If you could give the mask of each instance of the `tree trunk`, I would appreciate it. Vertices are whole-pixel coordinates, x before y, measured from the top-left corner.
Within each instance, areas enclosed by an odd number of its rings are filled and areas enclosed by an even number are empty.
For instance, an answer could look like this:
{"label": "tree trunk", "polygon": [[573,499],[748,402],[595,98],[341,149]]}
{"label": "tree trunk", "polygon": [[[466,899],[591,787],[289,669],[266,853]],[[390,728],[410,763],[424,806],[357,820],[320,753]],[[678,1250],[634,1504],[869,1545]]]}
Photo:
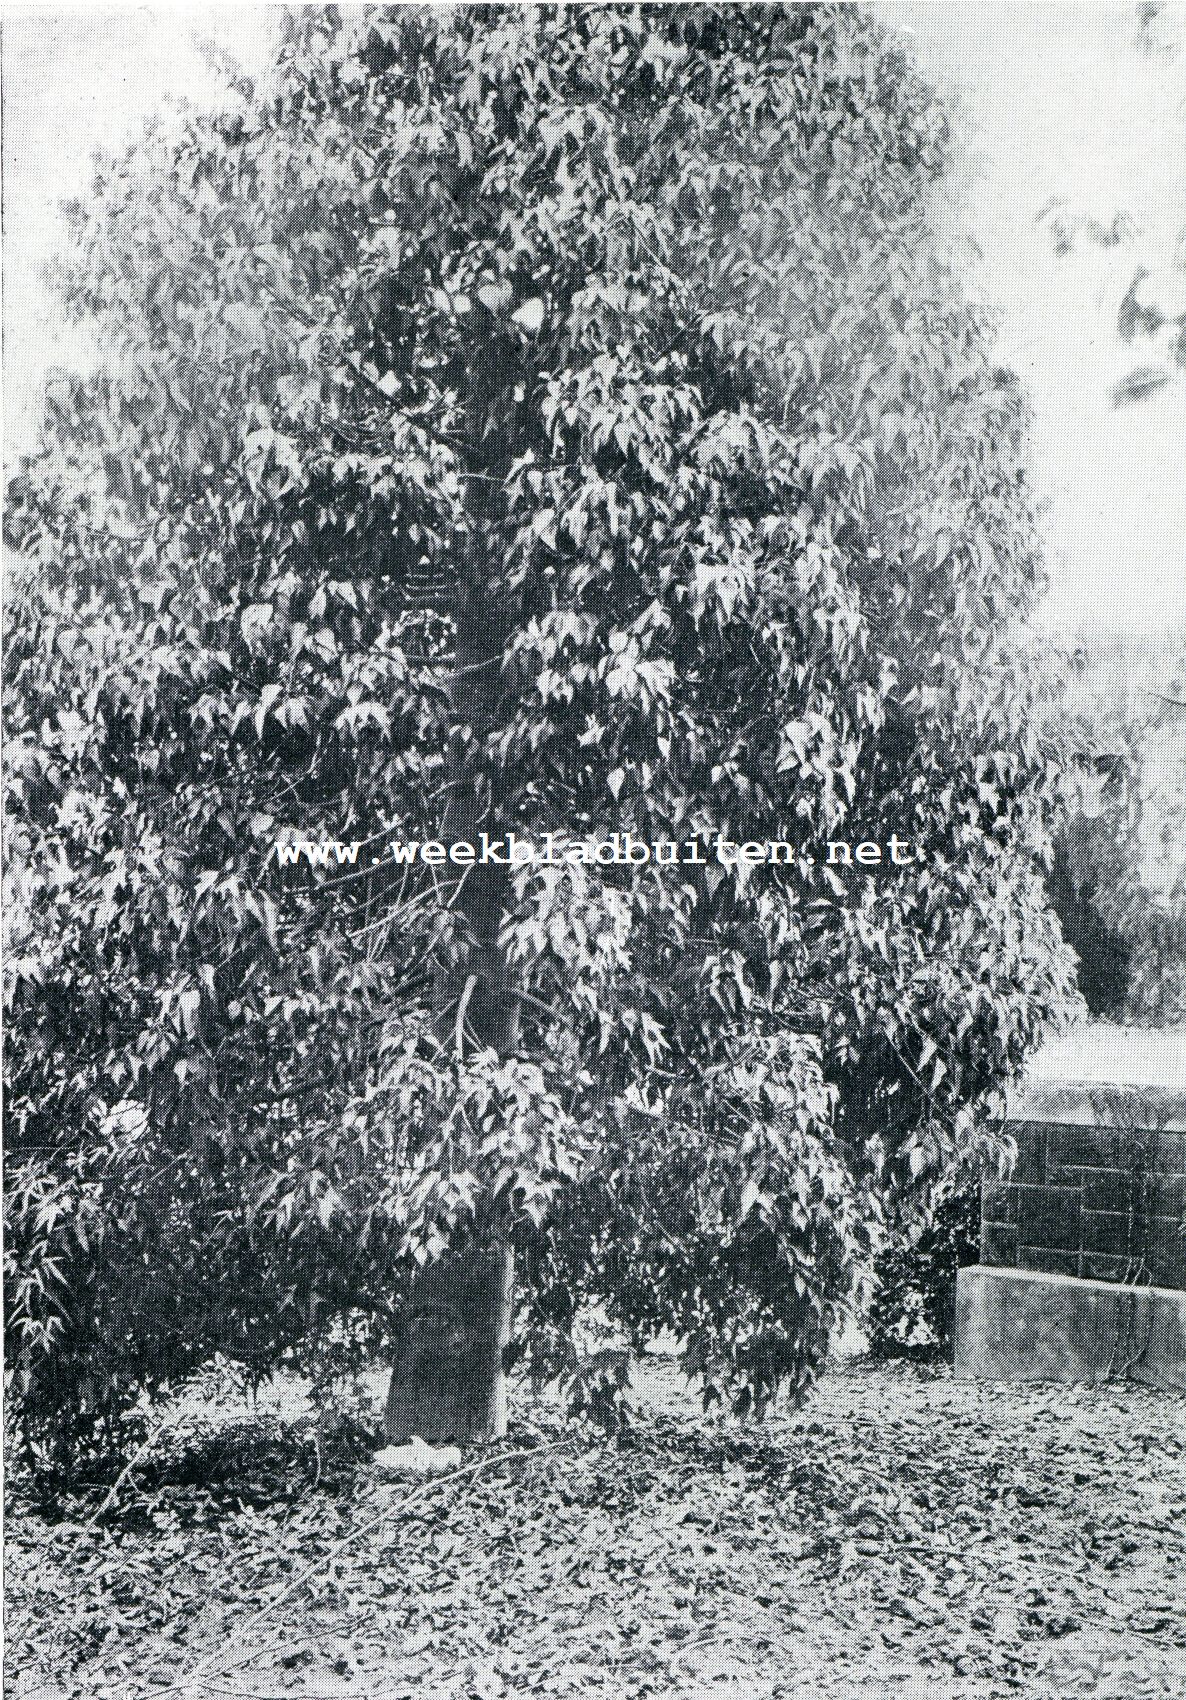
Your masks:
{"label": "tree trunk", "polygon": [[407,1304],[388,1396],[385,1428],[390,1443],[401,1444],[416,1435],[431,1444],[481,1442],[500,1437],[506,1432],[507,1413],[503,1351],[509,1340],[512,1302],[512,1259],[509,1245],[487,1252],[472,1252],[443,1260],[418,1276]]}
{"label": "tree trunk", "polygon": [[[417,1434],[427,1442],[479,1442],[504,1435],[507,1421],[503,1350],[509,1342],[513,1286],[512,1252],[505,1240],[494,1249],[451,1255],[415,1276],[403,1314],[386,1409],[386,1433],[393,1444]],[[442,840],[477,843],[482,830],[496,837],[506,830],[481,752],[496,715],[507,627],[491,603],[482,532],[485,514],[479,510],[457,589],[454,669],[451,686],[453,726],[449,755],[450,788],[441,831]],[[509,887],[509,868],[496,863],[466,867],[453,906],[470,931],[471,948],[457,973],[438,976],[434,993],[437,1033],[441,1043],[463,1051],[469,1044],[492,1048],[500,1057],[513,1053],[518,1041],[520,1006],[507,983],[506,961],[498,940]]]}

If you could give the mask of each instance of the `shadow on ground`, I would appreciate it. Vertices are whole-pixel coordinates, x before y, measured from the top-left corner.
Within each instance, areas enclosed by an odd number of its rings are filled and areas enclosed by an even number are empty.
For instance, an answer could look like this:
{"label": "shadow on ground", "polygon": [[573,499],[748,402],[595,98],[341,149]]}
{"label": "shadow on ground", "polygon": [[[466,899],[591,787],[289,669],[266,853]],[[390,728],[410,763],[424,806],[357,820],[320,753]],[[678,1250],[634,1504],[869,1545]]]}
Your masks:
{"label": "shadow on ground", "polygon": [[15,1504],[8,1525],[8,1692],[21,1700],[128,1700],[132,1696],[499,1700],[506,1696],[745,1696],[750,1700],[872,1700],[901,1691],[958,1700],[1078,1696],[1180,1699],[1186,1692],[1186,1603],[1180,1582],[1186,1510],[1186,1398],[1133,1388],[1015,1387],[956,1382],[945,1369],[858,1364],[827,1375],[801,1412],[750,1425],[703,1417],[667,1363],[642,1371],[638,1420],[626,1443],[607,1443],[563,1424],[554,1408],[525,1402],[506,1442],[441,1479],[380,1481],[357,1443],[316,1444],[307,1418],[279,1407],[245,1422],[242,1407],[198,1412],[171,1453],[150,1460],[95,1521],[95,1505],[55,1523]]}

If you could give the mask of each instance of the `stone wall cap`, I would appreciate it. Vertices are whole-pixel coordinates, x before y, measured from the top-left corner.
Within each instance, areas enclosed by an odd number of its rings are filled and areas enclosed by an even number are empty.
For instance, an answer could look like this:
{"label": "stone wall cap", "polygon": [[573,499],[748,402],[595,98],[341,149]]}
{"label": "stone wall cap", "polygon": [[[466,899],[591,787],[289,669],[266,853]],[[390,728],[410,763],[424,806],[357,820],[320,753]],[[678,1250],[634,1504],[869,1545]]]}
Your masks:
{"label": "stone wall cap", "polygon": [[961,1267],[957,1272],[957,1280],[966,1281],[990,1280],[1008,1283],[1078,1290],[1083,1289],[1095,1291],[1113,1298],[1119,1295],[1127,1295],[1147,1302],[1168,1301],[1178,1308],[1186,1302],[1186,1294],[1177,1289],[1147,1285],[1138,1285],[1053,1272],[1028,1270],[1010,1266],[975,1264]]}
{"label": "stone wall cap", "polygon": [[1131,1094],[1134,1113],[1144,1106],[1139,1125],[1150,1124],[1169,1131],[1186,1132],[1186,1026],[1153,1029],[1089,1021],[1044,1044],[1032,1060],[1019,1086],[1009,1093],[1007,1111],[1008,1120],[1059,1123],[1066,1125],[1096,1125],[1100,1118],[1096,1108],[1103,1094],[1116,1091]]}

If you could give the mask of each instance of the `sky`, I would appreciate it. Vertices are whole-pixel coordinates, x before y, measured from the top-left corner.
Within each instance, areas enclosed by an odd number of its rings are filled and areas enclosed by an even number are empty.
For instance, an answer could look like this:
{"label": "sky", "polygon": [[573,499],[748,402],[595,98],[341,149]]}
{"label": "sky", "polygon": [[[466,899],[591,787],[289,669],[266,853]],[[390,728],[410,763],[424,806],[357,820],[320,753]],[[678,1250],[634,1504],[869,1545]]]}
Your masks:
{"label": "sky", "polygon": [[[1052,588],[1041,613],[1059,633],[1146,638],[1186,630],[1186,373],[1128,407],[1113,407],[1110,391],[1137,357],[1116,335],[1116,312],[1139,265],[1165,288],[1186,287],[1186,243],[1186,0],[1167,0],[1148,44],[1137,41],[1135,0],[875,0],[874,11],[910,34],[923,66],[947,96],[955,116],[956,148],[938,215],[975,241],[965,248],[968,286],[1000,311],[1001,356],[1021,374],[1034,406],[1034,470]],[[83,189],[95,149],[114,150],[133,139],[145,118],[168,100],[214,103],[220,80],[200,47],[206,38],[255,73],[267,64],[278,9],[256,4],[51,7],[10,4],[3,9],[5,446],[9,454],[33,441],[44,372],[82,355],[61,328],[41,274],[63,237],[59,201]],[[1051,239],[1050,203],[1066,219],[1126,220],[1123,239],[1107,249],[1086,237],[1060,256]]]}
{"label": "sky", "polygon": [[[1000,0],[886,1],[873,8],[885,19],[909,30],[923,67],[946,96],[954,114],[955,164],[945,187],[948,218],[971,232],[980,251],[968,283],[1001,312],[1001,355],[1026,383],[1034,410],[1034,472],[1043,500],[1047,563],[1053,586],[1044,613],[1055,629],[1084,632],[1186,632],[1186,372],[1137,404],[1113,407],[1112,386],[1147,355],[1118,337],[1115,316],[1138,267],[1186,300],[1186,3],[1165,5],[1148,47],[1137,41],[1135,0],[1033,0],[1016,4]],[[1119,213],[1132,232],[1108,249],[1086,237],[1068,255],[1055,253],[1050,216],[1038,216],[1056,200],[1065,216],[1084,215],[1107,229]]]}

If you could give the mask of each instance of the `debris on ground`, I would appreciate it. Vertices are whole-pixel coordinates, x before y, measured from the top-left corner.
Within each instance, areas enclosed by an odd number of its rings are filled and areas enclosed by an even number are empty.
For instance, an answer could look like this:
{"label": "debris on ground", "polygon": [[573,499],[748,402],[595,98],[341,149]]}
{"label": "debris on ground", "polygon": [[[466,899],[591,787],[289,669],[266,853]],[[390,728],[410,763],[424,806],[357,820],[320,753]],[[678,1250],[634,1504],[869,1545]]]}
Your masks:
{"label": "debris on ground", "polygon": [[360,1700],[470,1700],[746,1696],[748,1700],[868,1700],[898,1692],[955,1700],[1025,1700],[1082,1695],[1179,1700],[1186,1694],[1186,1398],[1127,1385],[1052,1387],[955,1382],[947,1369],[858,1363],[827,1375],[800,1412],[749,1424],[705,1417],[667,1364],[645,1365],[638,1413],[626,1437],[605,1443],[520,1394],[509,1438],[439,1473],[395,1481],[370,1460],[314,1474],[304,1453],[284,1450],[282,1425],[270,1430],[252,1477],[242,1446],[221,1476],[139,1469],[136,1491],[91,1523],[14,1506],[8,1523],[8,1692],[17,1700],[358,1696]]}

